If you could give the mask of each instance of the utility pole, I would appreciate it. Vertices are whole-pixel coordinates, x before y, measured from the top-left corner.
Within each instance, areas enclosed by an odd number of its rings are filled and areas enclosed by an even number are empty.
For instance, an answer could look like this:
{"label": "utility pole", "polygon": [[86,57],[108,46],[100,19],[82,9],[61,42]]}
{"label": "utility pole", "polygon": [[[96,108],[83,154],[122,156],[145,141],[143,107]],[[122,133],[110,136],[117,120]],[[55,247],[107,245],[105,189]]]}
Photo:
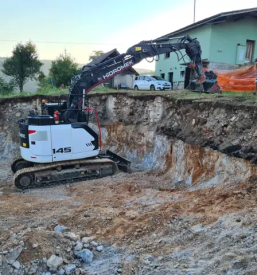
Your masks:
{"label": "utility pole", "polygon": [[195,10],[196,4],[196,0],[194,0],[194,21],[193,21],[195,24]]}

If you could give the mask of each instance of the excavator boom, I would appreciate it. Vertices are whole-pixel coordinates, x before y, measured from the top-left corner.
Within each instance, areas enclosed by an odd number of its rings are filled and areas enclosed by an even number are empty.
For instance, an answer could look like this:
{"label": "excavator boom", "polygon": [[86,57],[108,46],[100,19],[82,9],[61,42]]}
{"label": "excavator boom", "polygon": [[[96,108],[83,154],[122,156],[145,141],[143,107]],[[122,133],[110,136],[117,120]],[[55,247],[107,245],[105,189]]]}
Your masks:
{"label": "excavator boom", "polygon": [[[119,55],[104,62],[92,65],[85,65],[82,69],[81,73],[75,76],[72,80],[72,84],[69,91],[68,107],[63,116],[65,123],[72,123],[77,117],[80,106],[82,101],[83,93],[87,94],[95,87],[103,82],[128,69],[134,65],[147,58],[153,58],[162,54],[173,52],[177,52],[184,49],[194,66],[195,71],[197,75],[196,81],[202,83],[206,77],[204,76],[201,55],[201,48],[198,40],[190,38],[189,36],[182,36],[180,37],[156,39],[158,40],[143,41],[129,48],[126,53]],[[177,39],[180,41],[176,43],[168,43]]]}

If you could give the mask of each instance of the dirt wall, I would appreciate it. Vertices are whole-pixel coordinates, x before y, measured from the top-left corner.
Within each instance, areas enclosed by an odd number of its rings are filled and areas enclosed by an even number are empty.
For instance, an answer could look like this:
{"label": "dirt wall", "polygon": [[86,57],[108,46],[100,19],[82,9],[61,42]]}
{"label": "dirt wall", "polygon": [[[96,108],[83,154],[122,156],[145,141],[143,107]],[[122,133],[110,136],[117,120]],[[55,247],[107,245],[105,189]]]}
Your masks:
{"label": "dirt wall", "polygon": [[174,138],[181,140],[187,144],[196,145],[200,147],[206,147],[228,155],[249,160],[256,164],[256,156],[257,148],[256,144],[257,138],[257,107],[252,105],[247,105],[232,99],[232,101],[211,99],[212,100],[190,99],[177,99],[157,96],[139,97],[130,97],[122,96],[109,96],[108,98],[92,97],[91,104],[98,106],[96,102],[100,102],[99,106],[105,105],[107,119],[111,119],[111,123],[118,122],[122,122],[125,126],[134,125],[139,127],[144,132],[143,127],[156,135],[163,135],[169,139]]}
{"label": "dirt wall", "polygon": [[[257,108],[253,106],[240,105],[240,102],[192,100],[177,100],[173,98],[157,96],[131,97],[124,94],[114,95],[96,95],[90,96],[90,106],[97,108],[101,119],[103,146],[121,154],[131,160],[133,169],[153,169],[160,173],[166,173],[171,179],[172,184],[182,181],[188,184],[195,184],[207,177],[211,184],[220,181],[221,177],[231,179],[237,178],[237,183],[254,173],[255,174],[257,126],[256,122]],[[19,135],[18,120],[26,117],[30,109],[36,105],[40,108],[41,97],[24,98],[1,100],[0,105],[0,178],[2,183],[11,180],[12,175],[10,168],[12,161],[19,156]],[[48,101],[55,101],[57,98],[51,97]]]}

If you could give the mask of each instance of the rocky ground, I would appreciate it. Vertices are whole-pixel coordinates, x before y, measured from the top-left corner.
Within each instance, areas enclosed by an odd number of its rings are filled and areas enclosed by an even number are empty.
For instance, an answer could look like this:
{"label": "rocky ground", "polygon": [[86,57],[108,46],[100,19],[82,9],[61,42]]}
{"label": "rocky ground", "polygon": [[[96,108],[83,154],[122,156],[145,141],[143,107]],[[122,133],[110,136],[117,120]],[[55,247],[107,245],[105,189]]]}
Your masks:
{"label": "rocky ground", "polygon": [[[19,138],[17,120],[26,117],[30,108],[37,106],[40,110],[41,96],[0,100],[0,206],[0,275],[100,274],[137,274],[141,275],[154,274],[188,275],[215,274],[243,275],[257,274],[256,254],[257,250],[257,193],[255,187],[257,179],[256,153],[257,125],[257,102],[255,97],[241,96],[225,97],[221,95],[204,95],[185,92],[166,92],[145,94],[118,93],[105,95],[94,95],[89,98],[90,106],[96,108],[100,114],[102,143],[105,147],[131,160],[134,169],[150,170],[153,172],[135,172],[131,174],[119,174],[99,180],[90,181],[20,192],[7,181],[12,179],[11,164],[19,155]],[[51,103],[53,98],[47,98]]]}
{"label": "rocky ground", "polygon": [[23,274],[109,274],[176,274],[180,275],[209,274],[257,274],[257,209],[256,205],[257,195],[254,176],[245,182],[235,185],[233,183],[207,188],[200,186],[191,186],[182,182],[172,185],[167,177],[151,173],[137,172],[129,175],[121,173],[104,179],[20,192],[11,185],[1,190],[0,197],[0,237],[0,275]]}

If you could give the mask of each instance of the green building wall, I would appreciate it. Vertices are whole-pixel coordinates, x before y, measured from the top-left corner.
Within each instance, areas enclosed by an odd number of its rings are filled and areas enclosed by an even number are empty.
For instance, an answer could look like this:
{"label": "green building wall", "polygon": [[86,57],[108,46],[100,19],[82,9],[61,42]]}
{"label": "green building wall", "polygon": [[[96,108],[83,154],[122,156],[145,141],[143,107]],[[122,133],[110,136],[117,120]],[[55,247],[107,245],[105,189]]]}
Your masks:
{"label": "green building wall", "polygon": [[[179,64],[182,64],[189,61],[187,55],[182,59],[178,61],[178,57],[177,57],[176,53],[171,53],[169,58],[165,58],[165,55],[160,55],[159,60],[160,61],[156,61],[155,74],[159,76],[164,73],[165,75],[165,79],[169,81],[169,72],[173,72],[173,82],[180,82],[184,81],[184,77],[181,77],[181,72],[185,70],[185,66]],[[198,28],[189,32],[183,33],[175,36],[179,36],[188,35],[192,38],[196,38],[199,40],[202,50],[202,58],[208,58],[209,54],[210,45],[211,37],[211,27],[210,25],[206,25]],[[181,50],[182,55],[185,55],[185,50]],[[171,43],[175,43],[178,41],[176,40],[172,41],[171,42]],[[177,54],[181,57],[180,53],[178,51]]]}
{"label": "green building wall", "polygon": [[[189,35],[192,38],[196,38],[199,40],[202,50],[202,59],[208,59],[211,63],[212,69],[219,68],[219,63],[224,64],[224,63],[237,65],[237,44],[246,45],[246,40],[255,40],[255,48],[253,58],[257,58],[257,20],[251,18],[247,18],[243,20],[227,22],[215,25],[207,24],[187,32],[183,32],[177,36]],[[161,74],[165,74],[165,79],[169,81],[169,73],[173,71],[173,82],[183,84],[185,78],[181,76],[181,72],[185,70],[185,66],[179,64],[185,63],[189,61],[187,54],[183,59],[178,61],[177,55],[175,53],[171,53],[169,58],[165,58],[165,55],[160,55],[159,61],[156,61],[155,70],[155,75],[161,76]],[[184,55],[186,51],[182,50],[182,54]],[[173,43],[177,42],[177,40],[170,42]]]}
{"label": "green building wall", "polygon": [[253,56],[254,59],[257,58],[257,49],[256,45],[257,35],[257,20],[249,18],[234,22],[227,22],[222,24],[214,25],[212,26],[211,37],[210,49],[209,54],[210,52],[209,60],[213,62],[218,62],[232,64],[237,64],[237,45],[240,44],[246,46],[246,40],[255,40],[255,48]]}

